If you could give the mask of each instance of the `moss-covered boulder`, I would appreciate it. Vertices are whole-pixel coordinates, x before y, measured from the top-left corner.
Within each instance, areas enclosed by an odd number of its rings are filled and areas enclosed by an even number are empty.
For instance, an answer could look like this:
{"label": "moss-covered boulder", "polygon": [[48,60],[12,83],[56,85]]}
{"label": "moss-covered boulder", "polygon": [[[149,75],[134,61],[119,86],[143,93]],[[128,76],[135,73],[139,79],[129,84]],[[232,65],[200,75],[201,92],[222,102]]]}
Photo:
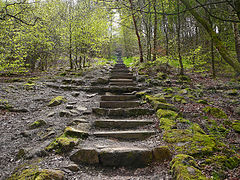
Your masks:
{"label": "moss-covered boulder", "polygon": [[48,106],[51,107],[56,106],[62,104],[62,103],[67,101],[65,97],[61,96],[58,96],[54,98],[49,102]]}
{"label": "moss-covered boulder", "polygon": [[190,129],[170,129],[164,132],[164,133],[163,137],[166,142],[170,143],[174,146],[176,151],[180,153],[184,153],[196,156],[200,155],[207,154],[214,152],[217,148],[216,139],[209,135],[206,135],[202,129],[200,128],[198,124],[193,124]]}
{"label": "moss-covered boulder", "polygon": [[83,139],[88,137],[89,136],[88,132],[83,130],[77,129],[73,127],[68,126],[68,127],[65,128],[64,133],[65,135],[73,137],[81,138]]}
{"label": "moss-covered boulder", "polygon": [[25,169],[21,171],[15,173],[10,177],[6,180],[64,180],[64,173],[62,171],[58,170],[46,169],[42,169],[42,170],[35,167],[36,168],[26,169]]}
{"label": "moss-covered boulder", "polygon": [[170,110],[158,109],[157,113],[157,117],[160,118],[158,119],[163,118],[176,119],[178,115],[179,114],[174,111]]}
{"label": "moss-covered boulder", "polygon": [[208,114],[213,117],[218,118],[224,119],[228,118],[227,114],[221,109],[219,108],[208,106],[204,108],[203,107],[203,111],[207,114]]}
{"label": "moss-covered boulder", "polygon": [[208,104],[207,100],[204,99],[200,99],[196,101],[197,103],[202,104]]}
{"label": "moss-covered boulder", "polygon": [[168,146],[160,146],[153,149],[153,157],[154,161],[161,162],[163,162],[165,160],[171,160],[172,158],[172,153],[169,148]]}
{"label": "moss-covered boulder", "polygon": [[233,89],[226,91],[226,94],[232,96],[237,96],[238,94],[238,90],[234,89]]}
{"label": "moss-covered boulder", "polygon": [[157,78],[160,80],[164,80],[168,77],[167,76],[166,74],[162,72],[158,72],[157,74]]}
{"label": "moss-covered boulder", "polygon": [[47,124],[45,120],[38,120],[29,125],[30,130],[31,129],[35,129],[46,125]]}
{"label": "moss-covered boulder", "polygon": [[171,171],[173,175],[174,179],[179,180],[191,180],[196,179],[201,180],[205,180],[207,179],[197,167],[197,164],[193,157],[185,154],[177,154],[173,159],[170,164],[171,166]]}
{"label": "moss-covered boulder", "polygon": [[236,121],[232,124],[232,128],[233,128],[235,132],[240,133],[240,121]]}
{"label": "moss-covered boulder", "polygon": [[70,151],[74,148],[73,147],[77,145],[79,141],[78,138],[74,137],[66,136],[66,134],[62,134],[62,135],[58,137],[49,145],[45,148],[48,151],[53,151],[53,150],[57,153],[65,153]]}

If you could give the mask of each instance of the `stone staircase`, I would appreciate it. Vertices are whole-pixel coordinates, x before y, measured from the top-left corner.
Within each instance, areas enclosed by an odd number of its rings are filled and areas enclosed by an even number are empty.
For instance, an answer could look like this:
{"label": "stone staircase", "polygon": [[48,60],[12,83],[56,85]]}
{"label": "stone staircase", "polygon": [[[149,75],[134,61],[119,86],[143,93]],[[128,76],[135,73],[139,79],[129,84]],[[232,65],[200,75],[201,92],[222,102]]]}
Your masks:
{"label": "stone staircase", "polygon": [[117,166],[143,167],[148,165],[154,161],[163,160],[164,158],[159,158],[161,155],[161,149],[145,145],[141,145],[143,141],[145,141],[150,137],[156,133],[151,126],[154,122],[153,119],[141,118],[146,115],[152,115],[156,112],[152,109],[146,108],[141,105],[141,101],[137,98],[135,88],[137,88],[137,84],[134,80],[134,76],[124,64],[119,59],[111,71],[109,81],[109,86],[104,87],[105,94],[100,97],[100,107],[93,108],[92,111],[96,118],[93,124],[93,131],[90,137],[75,150],[69,158],[76,163],[91,164],[99,164],[105,166]]}

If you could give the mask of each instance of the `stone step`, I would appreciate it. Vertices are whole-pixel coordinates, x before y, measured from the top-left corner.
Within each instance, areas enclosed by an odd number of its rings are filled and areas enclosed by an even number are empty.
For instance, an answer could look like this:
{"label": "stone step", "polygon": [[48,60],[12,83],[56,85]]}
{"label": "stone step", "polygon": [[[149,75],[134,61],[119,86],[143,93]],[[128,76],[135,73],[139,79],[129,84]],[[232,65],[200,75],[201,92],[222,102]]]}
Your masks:
{"label": "stone step", "polygon": [[124,130],[126,131],[104,131],[94,132],[93,135],[97,137],[115,138],[117,139],[128,140],[142,140],[146,139],[152,135],[155,134],[155,131],[147,130],[136,130],[128,131]]}
{"label": "stone step", "polygon": [[128,82],[122,81],[124,82],[110,82],[109,85],[112,86],[137,86],[137,84],[133,82]]}
{"label": "stone step", "polygon": [[101,96],[101,101],[125,101],[136,100],[136,98],[137,100],[136,95],[113,95],[109,96]]}
{"label": "stone step", "polygon": [[125,73],[126,72],[127,73],[131,72],[127,69],[121,69],[115,68],[117,69],[113,69],[112,68],[111,73],[116,73],[114,72],[118,73],[122,73],[120,72]]}
{"label": "stone step", "polygon": [[131,74],[113,74],[111,75],[110,76],[110,80],[113,79],[132,79],[132,80],[137,78],[135,77]]}
{"label": "stone step", "polygon": [[111,146],[99,148],[95,147],[83,147],[74,151],[70,156],[70,160],[75,162],[76,164],[83,163],[81,164],[98,165],[114,167],[132,167],[134,168],[145,167],[149,165],[153,162],[163,162],[166,160],[171,160],[173,155],[172,153],[167,146],[160,146],[153,148],[139,147],[131,146],[127,146],[125,145],[121,146],[117,145],[119,146]]}
{"label": "stone step", "polygon": [[147,108],[118,108],[114,109],[102,108],[92,108],[92,112],[97,115],[100,116],[118,117],[127,117],[138,116],[147,115],[151,115],[155,113],[155,110]]}
{"label": "stone step", "polygon": [[131,79],[110,79],[110,82],[133,82],[133,80]]}
{"label": "stone step", "polygon": [[141,104],[140,103],[139,101],[101,101],[100,104],[100,108],[132,108],[137,107]]}
{"label": "stone step", "polygon": [[114,167],[120,167],[124,166],[137,168],[140,167],[144,167],[148,165],[154,160],[153,157],[153,152],[151,149],[135,147],[108,147],[100,149],[97,149],[93,147],[86,147],[80,149],[75,152],[70,156],[70,160],[71,160],[78,164],[81,163],[86,164],[107,166]]}
{"label": "stone step", "polygon": [[135,120],[129,119],[131,120],[121,119],[105,119],[99,120],[99,119],[94,122],[95,127],[104,128],[120,128],[118,129],[125,128],[134,128],[139,126],[143,126],[151,124],[153,124],[153,121],[151,120]]}

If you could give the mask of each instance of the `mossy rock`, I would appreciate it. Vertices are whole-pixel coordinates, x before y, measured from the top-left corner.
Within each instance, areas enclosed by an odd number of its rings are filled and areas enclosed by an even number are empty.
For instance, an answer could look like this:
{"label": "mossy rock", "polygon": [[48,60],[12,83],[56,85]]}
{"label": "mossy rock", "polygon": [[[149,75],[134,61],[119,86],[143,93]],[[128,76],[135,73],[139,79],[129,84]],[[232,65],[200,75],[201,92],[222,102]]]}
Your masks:
{"label": "mossy rock", "polygon": [[153,157],[154,161],[161,162],[163,162],[165,160],[171,160],[172,158],[173,153],[171,152],[168,146],[160,146],[153,149]]}
{"label": "mossy rock", "polygon": [[187,102],[184,98],[184,97],[179,95],[175,95],[172,97],[172,101],[177,102],[179,102],[183,104],[186,104]]}
{"label": "mossy rock", "polygon": [[152,103],[151,103],[153,107],[155,110],[162,109],[175,111],[179,111],[178,110],[173,104],[166,103],[155,101]]}
{"label": "mossy rock", "polygon": [[171,129],[167,131],[165,131],[163,136],[165,141],[169,143],[172,143],[178,153],[185,153],[198,156],[199,155],[208,154],[214,152],[217,148],[216,141],[213,137],[209,135],[203,134],[203,130],[198,126],[200,125],[194,125],[189,129]]}
{"label": "mossy rock", "polygon": [[12,175],[12,176],[7,179],[8,180],[53,180],[64,180],[64,173],[62,171],[58,170],[45,169],[41,170],[37,168],[34,168],[30,169],[25,169]]}
{"label": "mossy rock", "polygon": [[158,109],[157,113],[157,117],[160,118],[158,119],[163,118],[176,119],[178,115],[179,114],[174,111],[170,110]]}
{"label": "mossy rock", "polygon": [[73,137],[69,137],[65,135],[67,134],[62,134],[62,135],[58,137],[44,149],[48,150],[46,151],[50,151],[55,150],[56,153],[65,153],[71,151],[75,145],[77,145],[79,141],[78,138]]}
{"label": "mossy rock", "polygon": [[43,126],[47,124],[46,121],[42,120],[38,120],[29,125],[30,130],[31,129],[35,129]]}
{"label": "mossy rock", "polygon": [[171,171],[173,175],[174,179],[179,180],[190,180],[194,179],[203,180],[207,180],[207,179],[197,167],[197,164],[193,157],[185,154],[177,154],[173,159],[170,164],[171,166]]}
{"label": "mossy rock", "polygon": [[233,128],[235,132],[240,133],[240,121],[237,121],[232,124],[232,128]]}
{"label": "mossy rock", "polygon": [[4,109],[9,110],[13,108],[14,107],[10,104],[9,104],[8,100],[4,99],[0,99],[0,109]]}
{"label": "mossy rock", "polygon": [[65,128],[64,133],[66,136],[74,137],[79,138],[85,139],[86,138],[89,136],[88,132],[76,129],[72,127],[69,126]]}
{"label": "mossy rock", "polygon": [[59,105],[62,103],[67,101],[65,97],[61,96],[58,96],[54,98],[49,102],[48,106],[51,107]]}
{"label": "mossy rock", "polygon": [[216,118],[227,119],[228,117],[227,115],[222,109],[214,107],[208,106],[204,108],[203,107],[203,111],[208,114]]}
{"label": "mossy rock", "polygon": [[233,89],[226,91],[226,94],[232,96],[237,96],[238,94],[238,90],[234,89]]}
{"label": "mossy rock", "polygon": [[157,73],[157,78],[160,80],[165,80],[167,77],[168,76],[164,73],[160,72]]}
{"label": "mossy rock", "polygon": [[146,102],[153,103],[156,101],[159,102],[164,102],[165,104],[166,101],[164,97],[162,96],[157,95],[159,96],[157,96],[153,95],[155,96],[149,95],[145,95],[145,99],[148,101]]}
{"label": "mossy rock", "polygon": [[173,128],[176,124],[177,123],[173,120],[168,118],[161,118],[160,121],[160,128],[165,130],[169,130]]}
{"label": "mossy rock", "polygon": [[201,99],[196,101],[196,102],[200,104],[208,104],[207,100]]}

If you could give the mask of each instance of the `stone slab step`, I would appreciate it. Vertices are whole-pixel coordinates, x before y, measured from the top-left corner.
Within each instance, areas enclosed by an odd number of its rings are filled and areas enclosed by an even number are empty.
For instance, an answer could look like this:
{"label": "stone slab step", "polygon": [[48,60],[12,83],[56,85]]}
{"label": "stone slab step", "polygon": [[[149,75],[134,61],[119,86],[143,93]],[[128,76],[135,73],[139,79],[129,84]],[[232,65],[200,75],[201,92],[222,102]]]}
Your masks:
{"label": "stone slab step", "polygon": [[131,131],[106,131],[94,132],[93,135],[97,137],[101,137],[114,138],[125,140],[143,140],[155,134],[155,131],[145,130],[135,130]]}
{"label": "stone slab step", "polygon": [[137,78],[135,77],[131,74],[113,74],[110,76],[110,80],[113,79],[131,79],[132,80]]}
{"label": "stone slab step", "polygon": [[137,84],[133,82],[128,82],[122,81],[124,82],[110,82],[109,85],[112,86],[126,86],[124,85],[129,86],[136,86]]}
{"label": "stone slab step", "polygon": [[120,69],[116,68],[117,69],[112,69],[111,72],[113,73],[117,72],[115,73],[122,73],[120,72],[124,73],[124,72],[128,73],[131,72],[127,69],[122,69],[124,68]]}
{"label": "stone slab step", "polygon": [[137,99],[136,95],[115,95],[107,96],[103,95],[105,96],[101,96],[101,101],[126,101],[135,100]]}
{"label": "stone slab step", "polygon": [[151,120],[135,120],[129,119],[131,120],[119,119],[103,119],[101,120],[99,119],[94,122],[95,127],[104,128],[134,128],[139,126],[143,126],[151,124],[153,124],[153,121]]}
{"label": "stone slab step", "polygon": [[137,168],[140,167],[144,167],[150,164],[154,159],[153,154],[153,150],[145,148],[131,147],[107,147],[102,149],[98,149],[89,147],[89,148],[85,147],[80,149],[75,152],[70,156],[70,160],[71,160],[78,164],[80,163],[87,164],[92,164],[94,165],[99,164],[103,166],[117,167],[121,167],[124,166]]}
{"label": "stone slab step", "polygon": [[97,115],[100,116],[118,117],[127,117],[138,116],[147,115],[151,115],[155,113],[155,111],[154,109],[144,108],[118,108],[114,109],[102,108],[92,108],[92,112]]}
{"label": "stone slab step", "polygon": [[138,107],[140,104],[140,102],[138,101],[100,101],[100,108],[131,108]]}
{"label": "stone slab step", "polygon": [[131,79],[110,79],[110,82],[133,82],[133,80]]}

